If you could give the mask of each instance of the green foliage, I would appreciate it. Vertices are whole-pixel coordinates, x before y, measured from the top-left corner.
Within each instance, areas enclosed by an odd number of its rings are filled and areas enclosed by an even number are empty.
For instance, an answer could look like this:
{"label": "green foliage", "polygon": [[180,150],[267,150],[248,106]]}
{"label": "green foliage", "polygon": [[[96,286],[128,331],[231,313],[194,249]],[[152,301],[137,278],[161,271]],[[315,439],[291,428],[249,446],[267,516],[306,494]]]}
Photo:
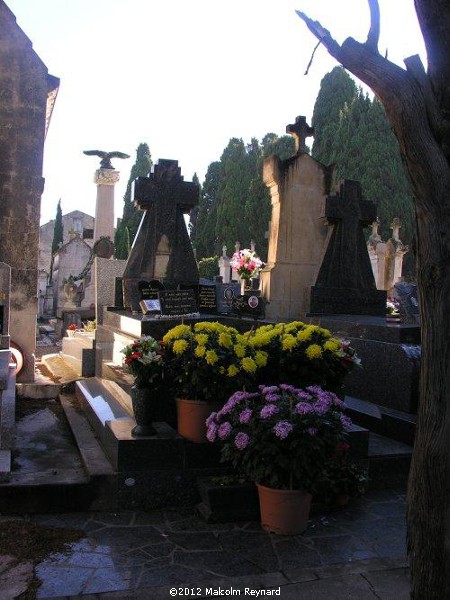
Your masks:
{"label": "green foliage", "polygon": [[116,234],[116,245],[119,245],[119,251],[116,250],[116,258],[121,258],[126,259],[135,236],[143,214],[142,211],[135,207],[133,203],[132,192],[132,184],[137,177],[143,176],[147,176],[152,166],[152,161],[149,146],[145,143],[140,143],[136,151],[136,159],[135,163],[131,169],[129,178],[124,196],[123,218],[118,229],[121,229],[118,236]]}
{"label": "green foliage", "polygon": [[313,157],[326,164],[335,163],[334,184],[342,178],[360,180],[364,196],[377,204],[382,238],[387,240],[391,235],[390,226],[394,217],[400,217],[402,222],[402,238],[405,243],[411,243],[415,231],[413,201],[406,175],[402,163],[397,141],[391,130],[382,105],[376,98],[370,99],[354,82],[342,67],[336,67],[323,78],[313,113],[313,123],[315,130]]}
{"label": "green foliage", "polygon": [[219,274],[219,257],[217,256],[210,257],[204,258],[199,261],[198,266],[200,277],[213,280],[212,279]]}
{"label": "green foliage", "polygon": [[50,275],[50,283],[52,279],[53,262],[54,260],[54,254],[58,249],[63,242],[63,226],[62,217],[61,198],[58,202],[55,220],[54,231],[51,249],[52,257],[51,256]]}
{"label": "green foliage", "polygon": [[130,240],[130,236],[128,227],[124,223],[122,219],[117,228],[115,235],[115,259],[127,259],[131,248]]}

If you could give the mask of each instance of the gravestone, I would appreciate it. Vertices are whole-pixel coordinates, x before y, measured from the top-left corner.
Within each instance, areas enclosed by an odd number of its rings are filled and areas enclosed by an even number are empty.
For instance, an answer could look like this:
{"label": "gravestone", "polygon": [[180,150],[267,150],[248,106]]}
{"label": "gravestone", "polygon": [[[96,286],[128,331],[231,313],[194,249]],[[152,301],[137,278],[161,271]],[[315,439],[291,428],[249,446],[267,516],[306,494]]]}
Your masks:
{"label": "gravestone", "polygon": [[123,275],[124,297],[124,305],[134,310],[139,310],[140,297],[138,285],[141,280],[160,280],[167,289],[176,289],[180,284],[189,285],[198,285],[199,273],[187,230],[184,217],[198,202],[199,190],[197,185],[191,182],[184,182],[177,161],[161,159],[154,166],[153,172],[147,177],[138,177],[134,183],[134,202],[141,209],[145,211]]}
{"label": "gravestone", "polygon": [[10,301],[11,279],[11,268],[3,262],[0,262],[0,349],[8,349],[10,344],[9,333],[9,309]]}
{"label": "gravestone", "polygon": [[159,292],[158,294],[161,310],[161,315],[167,317],[171,317],[185,315],[193,315],[198,313],[197,299],[193,289],[180,289],[178,290],[164,290]]}
{"label": "gravestone", "polygon": [[310,314],[315,315],[357,314],[362,315],[384,315],[386,310],[386,291],[377,290],[362,229],[371,225],[376,219],[376,204],[362,198],[360,181],[342,180],[337,195],[327,196],[325,214],[329,224],[334,226],[315,284],[311,289],[311,303]]}
{"label": "gravestone", "polygon": [[333,167],[321,164],[306,153],[306,137],[312,135],[312,129],[306,125],[305,117],[297,117],[296,122],[287,126],[287,132],[294,137],[296,144],[296,155],[283,161],[277,156],[271,156],[264,161],[263,176],[265,185],[270,189],[271,201],[271,218],[269,226],[269,242],[266,266],[260,274],[262,295],[266,303],[265,312],[267,320],[284,321],[304,318],[310,308],[310,289],[314,282],[318,272],[329,233],[323,218],[325,199],[329,193]]}
{"label": "gravestone", "polygon": [[401,322],[407,324],[416,324],[420,323],[419,303],[418,299],[417,288],[415,284],[404,282],[399,282],[394,285],[393,296],[399,303],[399,309]]}
{"label": "gravestone", "polygon": [[212,314],[217,312],[217,304],[216,285],[212,285],[200,284],[198,290],[198,309],[200,313],[205,313]]}
{"label": "gravestone", "polygon": [[222,283],[218,282],[216,285],[217,312],[221,314],[228,314],[232,312],[233,304],[234,300],[240,296],[241,288],[240,283],[232,281],[228,283]]}

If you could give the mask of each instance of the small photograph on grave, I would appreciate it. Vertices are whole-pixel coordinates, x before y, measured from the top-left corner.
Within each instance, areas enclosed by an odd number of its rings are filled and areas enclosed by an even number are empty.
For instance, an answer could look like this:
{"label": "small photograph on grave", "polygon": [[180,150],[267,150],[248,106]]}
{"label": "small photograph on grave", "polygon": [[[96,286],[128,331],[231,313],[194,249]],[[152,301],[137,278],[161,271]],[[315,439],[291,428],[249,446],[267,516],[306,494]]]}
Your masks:
{"label": "small photograph on grave", "polygon": [[235,282],[228,283],[220,283],[216,284],[217,310],[218,314],[229,314],[233,309],[233,303],[240,294],[241,287],[239,283]]}

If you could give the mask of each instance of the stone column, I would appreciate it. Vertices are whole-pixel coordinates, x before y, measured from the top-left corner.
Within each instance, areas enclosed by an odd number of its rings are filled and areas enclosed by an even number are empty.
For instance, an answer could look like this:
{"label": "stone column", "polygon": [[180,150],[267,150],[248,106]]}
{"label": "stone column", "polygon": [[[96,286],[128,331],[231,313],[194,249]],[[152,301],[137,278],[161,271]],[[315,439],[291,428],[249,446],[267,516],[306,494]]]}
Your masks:
{"label": "stone column", "polygon": [[100,168],[95,171],[94,182],[97,186],[97,192],[95,218],[94,235],[94,243],[102,237],[108,237],[114,243],[114,186],[119,180],[119,172],[113,169]]}

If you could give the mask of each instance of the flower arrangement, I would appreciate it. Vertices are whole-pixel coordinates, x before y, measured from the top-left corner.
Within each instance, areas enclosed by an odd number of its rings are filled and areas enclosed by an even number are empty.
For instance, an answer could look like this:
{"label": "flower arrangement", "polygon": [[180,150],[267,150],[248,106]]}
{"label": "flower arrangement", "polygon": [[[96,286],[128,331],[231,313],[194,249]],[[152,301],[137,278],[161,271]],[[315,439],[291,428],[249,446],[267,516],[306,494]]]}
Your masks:
{"label": "flower arrangement", "polygon": [[150,336],[143,336],[127,346],[121,351],[125,356],[123,362],[126,371],[133,375],[135,379],[135,386],[138,388],[145,388],[151,385],[157,385],[163,377],[163,355],[164,353],[162,345]]}
{"label": "flower arrangement", "polygon": [[386,304],[386,314],[392,316],[400,316],[400,305],[399,303],[396,299],[392,298],[388,298]]}
{"label": "flower arrangement", "polygon": [[277,489],[301,489],[312,493],[327,463],[336,451],[337,445],[344,440],[352,421],[344,414],[344,404],[334,393],[325,391],[317,385],[299,389],[287,384],[277,386],[260,386],[259,391],[254,393],[241,391],[235,392],[218,412],[210,415],[207,420],[207,440],[221,443],[222,460],[231,462],[236,469],[250,479],[265,486]]}
{"label": "flower arrangement", "polygon": [[240,388],[254,383],[257,370],[267,364],[268,354],[263,350],[254,350],[248,343],[246,335],[240,335],[236,329],[214,322],[198,322],[193,327],[183,324],[177,326],[168,331],[162,339],[166,349],[166,363],[168,372],[173,382],[175,396],[199,400],[225,402],[231,393]]}
{"label": "flower arrangement", "polygon": [[333,337],[330,331],[317,325],[308,325],[300,321],[295,321],[287,324],[283,323],[263,326],[249,332],[247,336],[247,342],[255,351],[263,351],[267,353],[268,359],[266,365],[258,371],[257,378],[259,383],[268,382],[275,384],[285,382],[300,387],[307,385],[320,385],[325,389],[337,391],[341,388],[344,378],[353,367],[360,365],[360,360],[348,341]]}
{"label": "flower arrangement", "polygon": [[255,278],[265,265],[256,254],[254,251],[248,249],[244,249],[234,253],[231,259],[230,264],[233,271],[237,272],[241,279],[248,280]]}
{"label": "flower arrangement", "polygon": [[79,329],[78,325],[75,323],[70,323],[67,328],[70,331],[75,331]]}

